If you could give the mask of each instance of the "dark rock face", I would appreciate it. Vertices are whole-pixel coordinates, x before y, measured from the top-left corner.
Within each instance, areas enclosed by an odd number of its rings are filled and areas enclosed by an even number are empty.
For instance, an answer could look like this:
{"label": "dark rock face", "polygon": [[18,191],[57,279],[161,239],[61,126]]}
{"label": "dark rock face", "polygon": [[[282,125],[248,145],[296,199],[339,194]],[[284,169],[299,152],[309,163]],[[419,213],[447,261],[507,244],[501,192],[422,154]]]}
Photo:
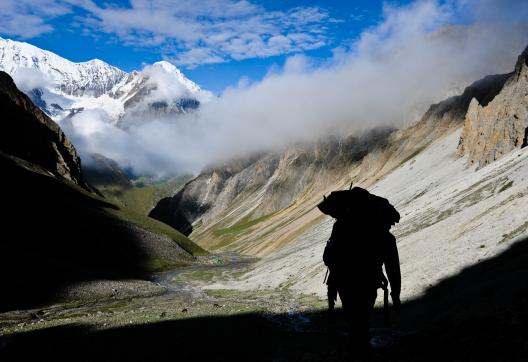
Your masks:
{"label": "dark rock face", "polygon": [[39,166],[56,176],[71,181],[87,189],[81,172],[80,159],[74,147],[66,137],[58,125],[36,106],[32,102],[28,97],[17,89],[11,77],[6,72],[0,72],[0,109],[2,109],[2,131],[0,135],[0,151],[7,154],[12,155]]}
{"label": "dark rock face", "polygon": [[43,93],[41,89],[37,88],[36,88],[27,94],[35,105],[40,108],[40,109],[45,111],[48,107],[47,104],[42,97]]}
{"label": "dark rock face", "polygon": [[526,140],[528,129],[528,47],[519,57],[514,72],[510,73],[503,87],[494,99],[486,103],[477,98],[472,99],[467,113],[458,151],[459,155],[468,155],[470,164],[474,164],[480,167],[486,166],[516,148],[526,147]]}

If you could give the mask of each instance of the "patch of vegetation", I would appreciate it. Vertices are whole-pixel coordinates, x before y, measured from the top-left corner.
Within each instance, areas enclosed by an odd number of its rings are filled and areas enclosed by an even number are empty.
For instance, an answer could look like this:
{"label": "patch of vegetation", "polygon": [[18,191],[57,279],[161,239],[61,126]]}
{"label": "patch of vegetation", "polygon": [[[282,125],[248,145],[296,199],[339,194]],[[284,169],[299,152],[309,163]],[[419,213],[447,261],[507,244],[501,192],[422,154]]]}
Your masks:
{"label": "patch of vegetation", "polygon": [[[463,197],[461,199],[457,200],[455,204],[458,206],[465,208],[469,207],[483,200],[492,196],[492,192],[495,186],[491,182],[484,185],[469,193],[469,192]],[[489,193],[485,198],[484,193],[489,191]],[[472,190],[473,186],[467,190],[469,191]]]}
{"label": "patch of vegetation", "polygon": [[256,225],[270,218],[274,214],[269,214],[252,220],[242,219],[241,221],[230,227],[221,229],[214,230],[213,233],[216,236],[221,236],[231,234],[239,234]]}
{"label": "patch of vegetation", "polygon": [[142,187],[135,187],[124,191],[119,199],[126,207],[131,209],[143,215],[147,215],[150,211],[161,198],[163,198],[158,196],[159,189],[155,186],[146,186]]}
{"label": "patch of vegetation", "polygon": [[173,269],[185,266],[189,264],[182,261],[179,261],[161,258],[150,258],[146,264],[146,267],[153,272],[159,272]]}
{"label": "patch of vegetation", "polygon": [[160,200],[165,197],[172,196],[180,190],[190,178],[190,176],[180,176],[169,179],[157,179],[153,180],[143,176],[133,181],[133,187],[121,187],[118,185],[106,185],[104,186],[96,185],[99,191],[107,198],[118,204],[126,207],[140,214],[147,215],[156,204]]}
{"label": "patch of vegetation", "polygon": [[173,240],[187,252],[194,256],[208,255],[209,253],[177,230],[168,225],[144,215],[138,213],[131,208],[120,206],[114,202],[108,200],[108,199],[87,191],[79,186],[66,180],[61,180],[61,182],[90,198],[98,200],[107,204],[108,205],[107,212],[123,220],[131,222],[153,233],[163,235]]}
{"label": "patch of vegetation", "polygon": [[185,277],[193,280],[206,281],[212,281],[214,277],[218,274],[211,270],[196,270],[194,271],[188,272],[184,274]]}

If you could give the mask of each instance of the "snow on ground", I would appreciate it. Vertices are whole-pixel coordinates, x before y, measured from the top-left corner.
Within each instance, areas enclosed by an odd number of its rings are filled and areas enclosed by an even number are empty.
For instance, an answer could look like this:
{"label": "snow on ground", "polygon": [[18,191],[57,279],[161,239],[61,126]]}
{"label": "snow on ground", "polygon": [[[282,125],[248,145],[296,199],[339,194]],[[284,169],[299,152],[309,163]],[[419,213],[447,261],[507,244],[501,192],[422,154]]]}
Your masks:
{"label": "snow on ground", "polygon": [[[444,278],[457,273],[463,268],[495,255],[508,248],[516,238],[528,232],[528,148],[514,151],[488,166],[479,170],[467,167],[467,159],[455,157],[461,129],[438,141],[415,157],[402,165],[370,188],[371,192],[389,199],[398,209],[402,217],[401,222],[391,230],[397,238],[402,268],[402,299],[408,299],[417,296]],[[326,296],[326,290],[323,280],[326,269],[321,261],[324,245],[330,234],[333,220],[328,218],[285,247],[258,262],[256,266],[240,280],[209,286],[215,288],[252,289],[289,288],[296,292]]]}

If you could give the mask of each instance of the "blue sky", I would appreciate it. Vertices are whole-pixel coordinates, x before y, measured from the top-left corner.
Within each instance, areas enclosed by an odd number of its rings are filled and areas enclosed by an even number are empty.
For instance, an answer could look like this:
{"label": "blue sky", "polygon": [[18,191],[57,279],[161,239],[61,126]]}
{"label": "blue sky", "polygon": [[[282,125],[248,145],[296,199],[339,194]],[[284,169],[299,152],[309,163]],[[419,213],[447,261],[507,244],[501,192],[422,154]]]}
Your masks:
{"label": "blue sky", "polygon": [[[317,61],[329,58],[337,48],[345,48],[365,29],[381,21],[384,2],[376,0],[344,1],[326,1],[272,0],[268,1],[208,0],[195,1],[187,0],[152,1],[142,0],[119,1],[65,0],[1,0],[0,5],[0,36],[25,41],[58,54],[73,61],[82,61],[98,58],[127,71],[142,68],[144,64],[166,59],[177,65],[193,80],[205,88],[217,93],[245,78],[254,81],[261,79],[274,66],[281,66],[287,57],[296,54],[304,54]],[[400,5],[410,1],[399,0],[387,2],[391,5]]]}

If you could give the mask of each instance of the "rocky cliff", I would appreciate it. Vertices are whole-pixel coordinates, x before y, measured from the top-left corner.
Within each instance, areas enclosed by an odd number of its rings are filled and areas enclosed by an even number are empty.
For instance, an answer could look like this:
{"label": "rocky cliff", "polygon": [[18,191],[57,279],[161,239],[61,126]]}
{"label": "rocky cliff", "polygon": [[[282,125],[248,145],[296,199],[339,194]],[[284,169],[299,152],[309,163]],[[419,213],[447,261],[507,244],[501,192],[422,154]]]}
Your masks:
{"label": "rocky cliff", "polygon": [[482,102],[477,99],[472,99],[465,118],[464,126],[458,150],[459,155],[468,155],[470,164],[474,164],[479,167],[483,167],[500,158],[514,149],[525,147],[528,143],[528,47],[519,57],[513,73],[509,74],[507,81],[498,95],[489,102]]}
{"label": "rocky cliff", "polygon": [[82,176],[80,159],[74,147],[57,124],[53,121],[35,105],[31,101],[27,96],[18,90],[10,76],[6,73],[0,71],[0,108],[2,112],[2,131],[0,135],[0,151],[18,157],[41,167],[56,176],[70,181],[82,187],[87,188]]}

